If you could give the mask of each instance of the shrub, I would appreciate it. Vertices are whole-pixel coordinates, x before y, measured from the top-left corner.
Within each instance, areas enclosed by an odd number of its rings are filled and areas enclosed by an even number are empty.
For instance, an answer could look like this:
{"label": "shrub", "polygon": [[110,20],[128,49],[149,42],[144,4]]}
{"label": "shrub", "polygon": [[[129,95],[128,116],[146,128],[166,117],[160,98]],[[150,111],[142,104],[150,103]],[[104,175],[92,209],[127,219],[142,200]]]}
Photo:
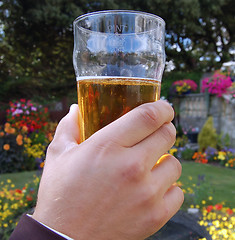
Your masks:
{"label": "shrub", "polygon": [[195,151],[191,149],[187,148],[181,152],[181,156],[183,160],[192,160],[192,158],[194,154]]}
{"label": "shrub", "polygon": [[217,137],[216,130],[213,125],[213,117],[209,117],[202,128],[198,136],[198,140],[199,148],[200,151],[205,151],[207,147],[217,148]]}

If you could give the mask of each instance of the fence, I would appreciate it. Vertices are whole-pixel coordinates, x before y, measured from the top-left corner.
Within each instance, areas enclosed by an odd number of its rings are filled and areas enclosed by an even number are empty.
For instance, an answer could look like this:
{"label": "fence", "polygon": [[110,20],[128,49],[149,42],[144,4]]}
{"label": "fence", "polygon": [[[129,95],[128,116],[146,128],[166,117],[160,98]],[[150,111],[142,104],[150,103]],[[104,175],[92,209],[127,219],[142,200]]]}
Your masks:
{"label": "fence", "polygon": [[193,128],[197,128],[201,129],[208,117],[208,116],[212,116],[214,121],[214,126],[218,134],[222,133],[223,134],[227,134],[230,136],[231,144],[235,148],[235,103],[233,100],[229,100],[226,96],[220,98],[203,93],[197,94],[190,94],[183,96],[177,97],[173,99],[173,104],[178,107],[175,108],[178,113],[177,124],[179,124],[187,131]]}

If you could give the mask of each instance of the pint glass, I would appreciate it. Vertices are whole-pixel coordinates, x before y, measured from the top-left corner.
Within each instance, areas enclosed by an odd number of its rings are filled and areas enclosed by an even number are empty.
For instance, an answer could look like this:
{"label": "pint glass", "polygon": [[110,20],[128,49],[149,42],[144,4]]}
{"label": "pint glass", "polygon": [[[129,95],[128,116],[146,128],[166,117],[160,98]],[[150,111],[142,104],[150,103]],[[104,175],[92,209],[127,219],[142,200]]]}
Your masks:
{"label": "pint glass", "polygon": [[77,83],[78,103],[81,114],[79,118],[81,142],[97,131],[139,105],[144,103],[156,101],[160,98],[160,93],[161,81],[165,63],[165,51],[164,47],[165,31],[165,21],[159,17],[152,14],[134,11],[111,10],[86,14],[79,17],[74,21],[74,42],[73,61]]}

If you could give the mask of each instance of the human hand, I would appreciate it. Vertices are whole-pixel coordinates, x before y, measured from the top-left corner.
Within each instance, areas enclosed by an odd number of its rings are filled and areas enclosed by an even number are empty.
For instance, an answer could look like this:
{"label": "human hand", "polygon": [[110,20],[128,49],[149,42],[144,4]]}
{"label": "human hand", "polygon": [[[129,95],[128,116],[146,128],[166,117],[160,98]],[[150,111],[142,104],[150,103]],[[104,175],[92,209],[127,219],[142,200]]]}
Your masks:
{"label": "human hand", "polygon": [[58,126],[53,140],[48,149],[38,195],[38,199],[33,218],[75,239],[83,240],[87,239],[106,240],[112,239],[123,240],[142,240],[160,229],[179,209],[183,201],[183,194],[180,188],[174,185],[175,181],[181,176],[181,166],[179,161],[170,155],[164,155],[175,142],[175,129],[171,121],[174,115],[172,108],[167,102],[159,101],[142,105],[136,108],[94,134],[88,139],[79,145],[79,127],[78,120],[79,110],[77,105],[72,105],[69,112],[61,121]]}

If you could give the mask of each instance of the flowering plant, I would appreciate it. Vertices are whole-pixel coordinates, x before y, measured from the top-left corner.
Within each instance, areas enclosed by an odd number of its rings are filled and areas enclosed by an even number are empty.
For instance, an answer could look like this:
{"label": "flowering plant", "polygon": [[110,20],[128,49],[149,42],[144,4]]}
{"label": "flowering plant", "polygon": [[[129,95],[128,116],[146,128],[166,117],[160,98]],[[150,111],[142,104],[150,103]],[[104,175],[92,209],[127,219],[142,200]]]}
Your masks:
{"label": "flowering plant", "polygon": [[205,158],[209,160],[211,162],[216,162],[223,166],[230,168],[234,168],[235,170],[235,149],[229,148],[227,148],[219,150],[216,149],[211,147],[209,147],[205,150],[204,154]]}
{"label": "flowering plant", "polygon": [[217,95],[219,97],[228,92],[228,87],[229,89],[232,85],[232,82],[230,76],[227,76],[223,74],[218,71],[216,71],[213,75],[213,76],[208,78],[204,78],[202,81],[202,92],[205,92],[205,90],[209,90],[207,91],[211,94]]}
{"label": "flowering plant", "polygon": [[13,125],[8,122],[4,126],[0,126],[0,173],[7,173],[20,171],[25,170],[33,170],[37,167],[42,168],[44,164],[45,155],[48,144],[52,141],[55,130],[57,123],[50,122],[45,126],[44,131],[29,132],[27,126],[19,127],[13,127]]}
{"label": "flowering plant", "polygon": [[174,89],[175,87],[175,92],[180,95],[186,93],[193,91],[196,91],[197,89],[197,85],[193,80],[189,79],[183,79],[185,80],[181,80],[175,81],[173,84]]}
{"label": "flowering plant", "polygon": [[29,132],[32,132],[36,130],[41,129],[47,125],[49,118],[48,109],[39,104],[33,103],[31,100],[21,99],[18,101],[14,101],[9,103],[10,106],[7,110],[7,121],[12,124],[13,127],[21,127],[25,126],[27,127]]}
{"label": "flowering plant", "polygon": [[[217,203],[219,204],[205,206],[202,210],[202,217],[199,222],[200,225],[206,227],[208,232],[209,232],[212,237],[212,239],[235,239],[235,234],[234,230],[235,224],[235,217],[234,213],[235,209],[232,209],[228,207],[226,207],[221,203]],[[206,238],[202,239],[203,240]]]}
{"label": "flowering plant", "polygon": [[25,158],[24,151],[23,143],[24,143],[23,135],[16,130],[16,128],[12,127],[12,125],[8,123],[6,123],[2,128],[0,125],[0,160],[1,158],[0,165],[0,173],[19,171],[24,169],[24,162]]}
{"label": "flowering plant", "polygon": [[230,99],[233,99],[231,100],[235,99],[235,82],[233,82],[231,86],[228,90],[228,93],[230,97]]}
{"label": "flowering plant", "polygon": [[192,155],[192,159],[196,160],[194,161],[196,162],[204,164],[208,163],[208,159],[206,158],[206,154],[201,152],[195,152],[193,156]]}
{"label": "flowering plant", "polygon": [[22,189],[16,188],[10,179],[5,182],[1,181],[0,186],[0,239],[4,240],[9,239],[10,234],[14,229],[17,223],[19,217],[25,212],[33,208],[36,203],[37,193],[39,182],[39,178],[35,176],[32,182],[26,184]]}

